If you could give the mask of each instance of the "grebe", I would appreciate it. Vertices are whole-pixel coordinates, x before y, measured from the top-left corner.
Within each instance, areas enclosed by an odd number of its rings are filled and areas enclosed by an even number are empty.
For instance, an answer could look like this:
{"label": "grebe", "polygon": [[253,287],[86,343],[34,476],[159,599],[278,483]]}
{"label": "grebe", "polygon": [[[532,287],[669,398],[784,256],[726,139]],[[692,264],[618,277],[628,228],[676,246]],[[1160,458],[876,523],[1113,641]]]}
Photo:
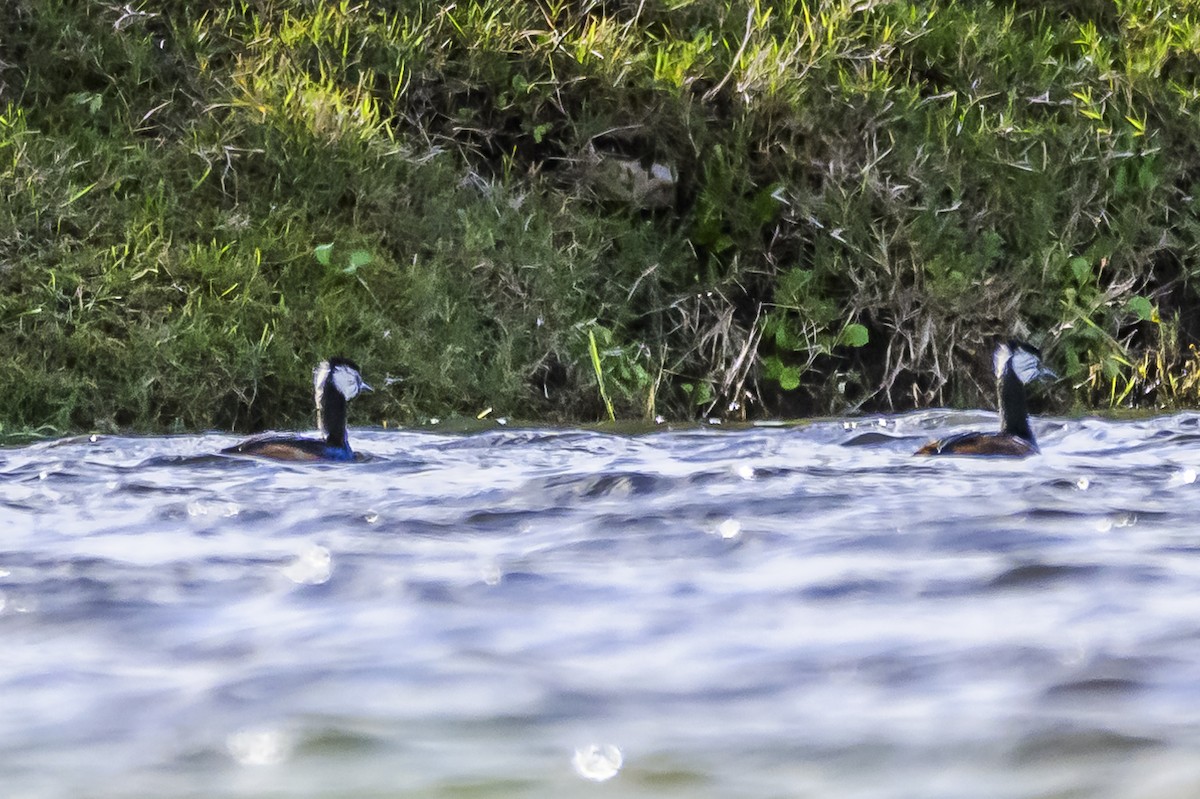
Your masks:
{"label": "grebe", "polygon": [[926,445],[917,450],[916,455],[970,455],[1024,457],[1039,452],[1027,415],[1025,384],[1035,379],[1057,377],[1054,373],[1042,364],[1040,351],[1026,342],[1010,341],[997,346],[993,360],[997,383],[1001,427],[999,433],[986,433],[972,432],[955,435]]}
{"label": "grebe", "polygon": [[363,380],[355,363],[343,357],[335,357],[318,364],[313,374],[318,427],[325,436],[323,440],[286,436],[269,436],[254,438],[221,450],[226,454],[251,455],[289,461],[315,461],[319,460],[348,461],[355,459],[348,442],[346,425],[347,403],[363,391],[373,390]]}

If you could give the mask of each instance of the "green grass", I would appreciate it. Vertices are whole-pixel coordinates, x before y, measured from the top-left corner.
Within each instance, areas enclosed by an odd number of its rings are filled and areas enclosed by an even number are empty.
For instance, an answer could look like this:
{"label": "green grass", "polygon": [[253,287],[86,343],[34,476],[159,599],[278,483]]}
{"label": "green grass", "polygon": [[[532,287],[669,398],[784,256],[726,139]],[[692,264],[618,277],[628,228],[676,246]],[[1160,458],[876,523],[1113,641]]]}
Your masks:
{"label": "green grass", "polygon": [[0,420],[7,428],[180,430],[301,426],[311,422],[309,371],[319,358],[346,353],[381,390],[356,404],[359,422],[405,422],[483,411],[535,420],[807,414],[993,401],[987,356],[996,338],[1014,334],[1037,340],[1062,375],[1057,405],[1178,407],[1198,404],[1196,284],[1200,228],[1200,11],[1164,0],[980,3],[747,2],[738,0],[326,3],[277,0],[132,5],[12,0],[0,14],[0,377]]}

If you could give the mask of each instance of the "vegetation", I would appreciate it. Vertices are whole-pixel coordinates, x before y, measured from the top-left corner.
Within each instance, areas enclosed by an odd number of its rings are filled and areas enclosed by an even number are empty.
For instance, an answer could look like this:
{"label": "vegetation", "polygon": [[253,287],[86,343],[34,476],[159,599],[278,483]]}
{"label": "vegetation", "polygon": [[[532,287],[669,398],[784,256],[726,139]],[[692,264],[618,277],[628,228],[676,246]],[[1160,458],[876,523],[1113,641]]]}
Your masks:
{"label": "vegetation", "polygon": [[993,402],[988,356],[997,337],[1015,334],[1040,342],[1064,379],[1059,399],[1083,406],[1200,404],[1196,274],[1200,260],[1200,9],[1167,0],[1068,0],[1064,3],[822,0],[404,0],[217,0],[122,4],[86,0],[6,0],[0,21],[0,424],[65,430],[289,427],[311,423],[309,369],[335,352],[353,356],[379,390],[356,404],[359,422],[403,422],[484,411],[538,420],[803,414]]}

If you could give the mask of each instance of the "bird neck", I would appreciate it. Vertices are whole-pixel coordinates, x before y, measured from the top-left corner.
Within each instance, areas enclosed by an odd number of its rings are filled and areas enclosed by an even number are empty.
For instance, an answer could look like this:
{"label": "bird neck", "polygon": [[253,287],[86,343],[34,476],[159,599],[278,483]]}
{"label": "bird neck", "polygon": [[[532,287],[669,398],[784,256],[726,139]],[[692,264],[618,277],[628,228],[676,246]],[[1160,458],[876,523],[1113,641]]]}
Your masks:
{"label": "bird neck", "polygon": [[1001,433],[1011,434],[1034,444],[1034,435],[1029,424],[1025,386],[1010,366],[1006,367],[999,381],[998,391],[999,397],[999,412],[1001,419]]}
{"label": "bird neck", "polygon": [[331,447],[340,448],[347,448],[347,402],[345,398],[333,385],[331,380],[327,380],[321,394],[321,401],[318,408],[318,427],[325,435],[326,444]]}

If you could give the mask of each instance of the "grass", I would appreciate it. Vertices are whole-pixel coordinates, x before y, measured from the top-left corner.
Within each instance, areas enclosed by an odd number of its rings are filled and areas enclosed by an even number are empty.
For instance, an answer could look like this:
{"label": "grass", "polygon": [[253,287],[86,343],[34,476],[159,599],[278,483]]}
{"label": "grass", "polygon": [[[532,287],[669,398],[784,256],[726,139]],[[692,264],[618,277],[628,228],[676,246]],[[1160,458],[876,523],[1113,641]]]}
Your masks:
{"label": "grass", "polygon": [[550,422],[606,418],[789,415],[992,402],[988,355],[996,338],[1015,334],[1040,343],[1063,380],[1058,405],[1187,407],[1200,403],[1195,275],[1200,249],[1200,19],[1192,8],[1160,0],[983,3],[696,0],[567,0],[375,3],[228,0],[151,5],[11,0],[0,14],[0,340],[0,421],[7,429],[104,430],[253,429],[311,424],[309,373],[316,360],[340,352],[354,357],[379,391],[356,404],[360,422],[404,422],[482,412]]}

